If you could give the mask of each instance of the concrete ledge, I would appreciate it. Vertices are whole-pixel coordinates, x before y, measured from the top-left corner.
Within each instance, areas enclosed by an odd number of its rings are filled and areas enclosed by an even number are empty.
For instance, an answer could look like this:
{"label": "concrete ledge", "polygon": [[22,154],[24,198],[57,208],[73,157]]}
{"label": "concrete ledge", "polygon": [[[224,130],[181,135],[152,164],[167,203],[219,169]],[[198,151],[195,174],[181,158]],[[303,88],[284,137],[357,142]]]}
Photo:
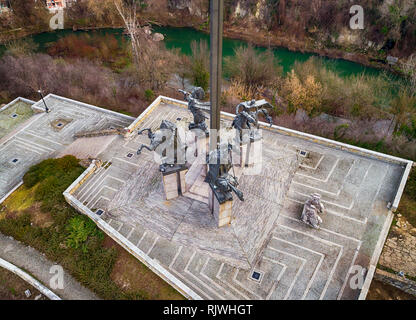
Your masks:
{"label": "concrete ledge", "polygon": [[126,133],[125,137],[129,137],[142,121],[160,104],[162,100],[161,97],[163,96],[158,96],[135,120],[134,122],[129,125],[126,129],[127,133]]}
{"label": "concrete ledge", "polygon": [[[98,111],[110,114],[115,116],[122,117],[129,120],[135,120],[136,118],[117,112],[102,108],[92,105],[75,100],[74,100],[60,96],[51,93],[44,97],[45,101],[48,98],[52,98],[60,100],[67,102]],[[44,112],[43,102],[44,101],[40,100],[38,101],[32,105],[32,108],[42,112]]]}
{"label": "concrete ledge", "polygon": [[15,274],[34,287],[51,300],[62,300],[62,299],[30,275],[14,265],[1,258],[0,259],[0,267],[1,267]]}
{"label": "concrete ledge", "polygon": [[18,97],[1,108],[0,107],[0,112],[1,112],[12,106],[16,103],[20,101],[27,103],[31,105],[34,105],[35,103],[35,101],[34,101],[20,97]]}
{"label": "concrete ledge", "polygon": [[23,184],[23,181],[20,181],[17,185],[12,188],[4,197],[0,199],[0,204],[4,202],[9,196]]}
{"label": "concrete ledge", "polygon": [[69,186],[65,192],[67,192],[72,195],[89,177],[90,176],[101,166],[101,161],[97,160],[93,160],[89,167]]}
{"label": "concrete ledge", "polygon": [[373,278],[375,271],[377,267],[377,263],[379,259],[386,240],[394,217],[393,212],[389,211],[385,222],[381,231],[380,236],[377,243],[374,251],[370,261],[370,265],[366,275],[366,277],[358,299],[361,300],[365,300]]}
{"label": "concrete ledge", "polygon": [[406,166],[406,168],[402,176],[402,178],[395,198],[392,205],[392,210],[394,213],[397,209],[399,205],[402,194],[403,194],[406,183],[412,167],[412,162],[409,161]]}

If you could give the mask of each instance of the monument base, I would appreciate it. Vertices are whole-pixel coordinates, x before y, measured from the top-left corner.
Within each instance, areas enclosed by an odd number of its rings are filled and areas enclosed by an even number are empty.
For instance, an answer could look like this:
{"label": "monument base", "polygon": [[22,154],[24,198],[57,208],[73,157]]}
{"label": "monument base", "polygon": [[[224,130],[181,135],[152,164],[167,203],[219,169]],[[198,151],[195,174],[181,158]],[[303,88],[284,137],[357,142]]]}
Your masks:
{"label": "monument base", "polygon": [[211,189],[210,187],[211,191],[209,198],[209,206],[216,222],[219,228],[220,227],[230,225],[232,221],[232,200],[224,201],[219,202],[217,193]]}
{"label": "monument base", "polygon": [[185,176],[188,170],[185,166],[179,165],[175,165],[173,166],[168,166],[166,170],[162,174],[162,178],[163,184],[166,200],[169,200],[177,198],[181,194],[185,192],[186,188],[185,180]]}
{"label": "monument base", "polygon": [[252,167],[259,163],[261,161],[262,151],[262,140],[261,138],[257,138],[255,139],[251,139],[250,142],[242,144],[240,147],[241,156],[240,157],[240,167],[244,168],[245,167]]}

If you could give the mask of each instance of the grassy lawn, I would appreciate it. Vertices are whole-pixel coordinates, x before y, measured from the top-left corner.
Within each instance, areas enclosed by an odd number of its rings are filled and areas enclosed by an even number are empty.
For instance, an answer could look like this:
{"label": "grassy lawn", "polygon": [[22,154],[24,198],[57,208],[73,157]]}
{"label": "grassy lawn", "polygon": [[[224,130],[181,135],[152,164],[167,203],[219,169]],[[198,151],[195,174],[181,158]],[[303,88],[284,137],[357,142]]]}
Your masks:
{"label": "grassy lawn", "polygon": [[75,211],[64,199],[62,193],[85,169],[79,165],[79,161],[73,156],[66,156],[59,159],[48,159],[30,168],[23,178],[24,184],[7,199],[0,210],[0,232],[10,236],[45,253],[48,258],[57,262],[72,274],[79,282],[93,291],[100,297],[104,299],[185,299],[170,286],[109,238],[88,218]]}

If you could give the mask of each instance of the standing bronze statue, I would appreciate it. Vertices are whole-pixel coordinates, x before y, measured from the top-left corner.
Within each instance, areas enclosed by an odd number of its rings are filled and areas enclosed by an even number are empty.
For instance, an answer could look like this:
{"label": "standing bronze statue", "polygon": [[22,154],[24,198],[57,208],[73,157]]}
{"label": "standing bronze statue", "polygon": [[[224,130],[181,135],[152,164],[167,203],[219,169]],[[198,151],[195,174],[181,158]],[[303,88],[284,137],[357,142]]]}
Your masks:
{"label": "standing bronze statue", "polygon": [[206,117],[205,113],[210,111],[210,102],[200,102],[204,99],[205,95],[204,90],[200,87],[195,87],[191,93],[183,90],[177,90],[184,94],[184,98],[188,103],[188,110],[193,114],[194,122],[189,125],[190,130],[197,128],[207,132],[207,126],[205,122]]}

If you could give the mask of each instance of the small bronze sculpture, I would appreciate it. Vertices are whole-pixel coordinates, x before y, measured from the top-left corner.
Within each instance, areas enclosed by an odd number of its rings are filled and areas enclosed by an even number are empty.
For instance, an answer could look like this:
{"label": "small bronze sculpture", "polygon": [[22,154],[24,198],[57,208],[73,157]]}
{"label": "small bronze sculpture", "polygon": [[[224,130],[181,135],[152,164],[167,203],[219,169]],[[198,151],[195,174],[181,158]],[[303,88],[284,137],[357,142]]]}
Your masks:
{"label": "small bronze sculpture", "polygon": [[189,130],[197,128],[202,130],[206,132],[207,130],[207,126],[204,120],[208,117],[203,112],[210,112],[210,102],[200,102],[204,99],[205,95],[204,90],[200,87],[195,87],[191,93],[183,90],[177,90],[184,94],[184,98],[188,103],[188,110],[193,114],[194,122],[189,125]]}
{"label": "small bronze sculpture", "polygon": [[318,215],[324,213],[324,207],[322,203],[321,202],[321,195],[317,193],[313,193],[310,197],[305,203],[302,213],[301,218],[302,222],[303,222],[311,226],[312,228],[319,229],[320,224],[322,223],[322,218]]}
{"label": "small bronze sculpture", "polygon": [[242,192],[238,189],[238,182],[236,177],[228,173],[233,166],[232,162],[229,157],[226,163],[222,163],[221,158],[221,152],[227,152],[230,154],[232,149],[232,145],[228,144],[228,146],[222,145],[218,149],[211,151],[207,157],[207,161],[209,166],[209,170],[205,181],[209,183],[211,187],[216,194],[218,200],[221,204],[222,202],[233,200],[232,193],[233,191],[241,201],[244,201],[244,196]]}
{"label": "small bronze sculpture", "polygon": [[[143,129],[137,132],[140,136],[144,131],[148,131],[148,136],[151,142],[149,146],[142,144],[137,151],[138,156],[141,152],[143,148],[144,148],[150,151],[156,151],[156,148],[161,144],[166,141],[168,142],[166,149],[160,155],[162,158],[162,163],[159,167],[160,172],[166,172],[170,168],[182,167],[182,164],[177,165],[177,150],[178,146],[177,135],[177,129],[176,125],[171,122],[167,120],[163,120],[160,127],[154,134],[150,128]],[[170,148],[174,148],[172,150],[174,155],[173,159],[166,158],[166,150]],[[180,147],[182,147],[182,145],[179,141]],[[183,152],[182,148],[179,152]]]}
{"label": "small bronze sculpture", "polygon": [[258,101],[254,100],[243,102],[237,105],[236,110],[236,115],[232,123],[232,127],[238,130],[240,134],[240,138],[242,138],[242,130],[246,129],[250,130],[250,138],[253,139],[255,138],[255,134],[252,128],[253,124],[257,130],[259,127],[258,114],[262,112],[271,127],[272,123],[272,118],[267,111],[266,107],[272,107],[267,101],[263,99]]}
{"label": "small bronze sculpture", "polygon": [[[169,121],[165,120],[163,120],[160,126],[159,130],[157,130],[154,134],[150,128],[143,129],[137,132],[140,136],[143,132],[148,131],[148,138],[149,138],[151,142],[149,146],[142,144],[139,148],[137,152],[138,156],[141,152],[143,148],[144,148],[150,151],[154,151],[158,146],[168,138],[173,140],[174,136],[174,133],[176,129],[176,125]],[[168,134],[170,130],[171,134]]]}

